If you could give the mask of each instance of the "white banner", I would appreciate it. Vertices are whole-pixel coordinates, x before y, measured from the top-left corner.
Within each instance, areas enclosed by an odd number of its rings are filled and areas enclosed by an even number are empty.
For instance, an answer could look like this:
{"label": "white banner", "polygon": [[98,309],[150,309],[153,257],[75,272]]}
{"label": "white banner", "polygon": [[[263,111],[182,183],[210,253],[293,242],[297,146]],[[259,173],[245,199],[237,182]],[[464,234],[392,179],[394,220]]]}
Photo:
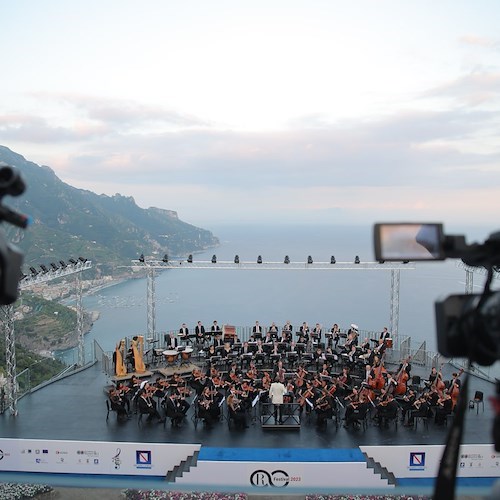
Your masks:
{"label": "white banner", "polygon": [[[444,446],[440,445],[411,445],[409,446],[360,446],[361,450],[392,473],[398,478],[428,478],[437,476]],[[457,473],[457,477],[500,477],[500,453],[495,452],[493,444],[486,445],[461,445]]]}
{"label": "white banner", "polygon": [[164,476],[182,461],[187,459],[200,449],[202,445],[192,444],[134,443],[126,442],[53,441],[28,439],[6,439],[0,438],[0,470],[7,471],[55,473],[125,475],[156,476]]}

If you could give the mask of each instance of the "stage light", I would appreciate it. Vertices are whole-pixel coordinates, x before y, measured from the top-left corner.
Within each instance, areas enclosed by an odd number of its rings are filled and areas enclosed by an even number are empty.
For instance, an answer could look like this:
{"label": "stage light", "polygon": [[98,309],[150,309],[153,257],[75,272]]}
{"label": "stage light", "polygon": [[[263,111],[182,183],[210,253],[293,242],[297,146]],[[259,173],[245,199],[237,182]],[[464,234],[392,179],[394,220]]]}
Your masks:
{"label": "stage light", "polygon": [[143,263],[145,262],[145,258],[143,252],[139,257],[139,262]]}
{"label": "stage light", "polygon": [[187,260],[188,263],[193,263],[193,258],[192,254],[189,254]]}
{"label": "stage light", "polygon": [[168,254],[165,254],[162,260],[162,262],[167,263],[168,263]]}
{"label": "stage light", "polygon": [[234,262],[235,264],[239,264],[240,262],[239,256],[237,255],[235,255]]}
{"label": "stage light", "polygon": [[81,263],[86,263],[88,259],[81,257],[79,257],[79,261],[83,262]]}
{"label": "stage light", "polygon": [[58,270],[60,268],[54,263],[50,263],[50,265],[54,271]]}
{"label": "stage light", "polygon": [[260,264],[262,264],[262,257],[260,254],[257,259],[257,263]]}
{"label": "stage light", "polygon": [[30,267],[30,270],[33,276],[35,276],[39,274],[39,273],[34,267]]}
{"label": "stage light", "polygon": [[331,257],[330,264],[336,264],[336,261],[335,256],[332,255]]}
{"label": "stage light", "polygon": [[217,263],[217,259],[215,253],[212,257],[211,261],[213,264]]}
{"label": "stage light", "polygon": [[77,261],[75,259],[71,258],[70,257],[69,261],[71,264],[76,265],[77,263]]}
{"label": "stage light", "polygon": [[59,262],[61,266],[63,269],[67,267],[66,263],[62,260],[59,260]]}
{"label": "stage light", "polygon": [[360,264],[360,259],[358,255],[356,255],[354,262],[356,264]]}
{"label": "stage light", "polygon": [[312,256],[309,255],[307,261],[308,264],[313,264],[313,261]]}
{"label": "stage light", "polygon": [[289,256],[287,254],[284,259],[284,264],[289,264],[290,262]]}
{"label": "stage light", "polygon": [[42,264],[43,265],[40,265],[41,270],[42,268],[43,273],[48,273],[49,270],[48,269],[46,266]]}

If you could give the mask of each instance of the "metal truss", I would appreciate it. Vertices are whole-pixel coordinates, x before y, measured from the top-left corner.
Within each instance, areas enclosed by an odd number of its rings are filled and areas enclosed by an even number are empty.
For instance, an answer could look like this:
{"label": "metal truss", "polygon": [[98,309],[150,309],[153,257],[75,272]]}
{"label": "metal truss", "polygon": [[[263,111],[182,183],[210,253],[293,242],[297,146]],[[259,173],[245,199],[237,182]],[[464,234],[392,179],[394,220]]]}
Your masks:
{"label": "metal truss", "polygon": [[[82,301],[81,272],[90,269],[92,266],[91,262],[87,260],[76,261],[57,267],[46,268],[46,271],[34,272],[29,276],[24,276],[19,283],[19,290],[21,291],[43,283],[74,274],[76,274],[77,283],[76,300],[77,326],[79,357],[79,364],[83,366],[84,360],[83,310]],[[17,383],[16,379],[17,369],[15,346],[14,311],[13,305],[8,305],[0,308],[2,312],[2,320],[4,325],[5,339],[7,374],[7,396],[8,404],[11,414],[15,416],[18,412],[17,407]]]}
{"label": "metal truss", "polygon": [[259,262],[239,261],[217,261],[216,259],[209,261],[177,260],[168,261],[151,259],[146,261],[141,255],[141,259],[132,261],[132,268],[147,268],[147,331],[148,337],[157,341],[157,334],[155,326],[155,305],[156,301],[155,286],[155,270],[177,269],[250,270],[281,270],[290,271],[294,270],[329,271],[391,271],[390,319],[391,331],[394,338],[398,335],[399,315],[400,270],[415,270],[414,266],[408,263],[402,263],[392,262],[388,263],[370,262],[359,263],[349,262],[313,262],[309,263],[289,262]]}

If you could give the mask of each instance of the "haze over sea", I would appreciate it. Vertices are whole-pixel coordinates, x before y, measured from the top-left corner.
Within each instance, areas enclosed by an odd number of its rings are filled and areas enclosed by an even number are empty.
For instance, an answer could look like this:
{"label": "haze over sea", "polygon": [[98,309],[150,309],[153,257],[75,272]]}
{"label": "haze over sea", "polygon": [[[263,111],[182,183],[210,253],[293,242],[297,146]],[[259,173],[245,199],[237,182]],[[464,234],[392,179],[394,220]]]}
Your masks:
{"label": "haze over sea", "polygon": [[[363,330],[381,331],[382,327],[390,325],[390,285],[391,275],[390,271],[346,270],[335,271],[303,270],[248,270],[174,269],[156,275],[156,331],[178,330],[183,321],[192,329],[199,319],[208,327],[213,320],[238,326],[252,326],[256,320],[267,327],[274,320],[279,326],[289,319],[295,327],[307,320],[310,326],[318,322],[328,329],[336,322],[344,329],[354,322]],[[374,261],[371,227],[311,225],[303,226],[225,226],[209,228],[220,238],[221,243],[219,247],[194,256],[194,260],[210,260],[214,252],[219,260],[232,261],[237,253],[242,261],[255,261],[260,254],[264,261],[282,262],[286,254],[292,262],[305,262],[310,254],[315,262],[328,261],[333,254],[338,261],[353,262],[356,254],[363,262]],[[399,333],[412,336],[412,347],[425,340],[429,349],[436,350],[434,314],[434,302],[450,293],[464,293],[465,271],[454,261],[417,263],[414,270],[401,271]],[[100,311],[100,317],[87,336],[87,343],[96,338],[105,350],[112,350],[121,338],[137,334],[147,334],[146,283],[146,278],[126,281],[83,299],[85,309]],[[461,229],[460,233],[467,235],[467,242],[482,241],[491,231]],[[484,277],[478,273],[474,278],[476,294],[482,289]]]}

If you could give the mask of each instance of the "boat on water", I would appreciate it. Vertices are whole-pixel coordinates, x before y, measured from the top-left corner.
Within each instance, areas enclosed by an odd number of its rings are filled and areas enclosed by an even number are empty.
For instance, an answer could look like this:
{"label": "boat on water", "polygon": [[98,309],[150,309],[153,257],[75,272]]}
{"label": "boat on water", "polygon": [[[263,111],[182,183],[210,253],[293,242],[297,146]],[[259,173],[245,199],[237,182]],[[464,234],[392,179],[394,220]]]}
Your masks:
{"label": "boat on water", "polygon": [[[377,411],[371,401],[367,418],[358,426],[343,427],[348,401],[334,395],[336,411],[319,427],[316,409],[290,410],[283,425],[278,422],[264,399],[254,397],[246,413],[246,424],[239,429],[229,417],[226,388],[215,389],[220,395],[218,416],[211,425],[206,425],[198,412],[197,395],[194,390],[187,398],[189,408],[181,423],[149,421],[131,406],[129,418],[120,418],[108,407],[107,390],[119,381],[139,377],[140,383],[178,375],[190,385],[195,369],[207,374],[214,367],[225,380],[234,361],[244,370],[255,363],[260,379],[264,373],[274,374],[277,358],[272,358],[273,348],[259,360],[252,344],[251,355],[246,361],[240,349],[247,343],[259,342],[248,328],[234,328],[230,338],[222,338],[222,344],[230,344],[230,356],[207,356],[207,346],[212,340],[202,343],[175,335],[177,350],[168,345],[169,337],[140,339],[139,354],[145,366],[138,373],[131,365],[123,375],[118,375],[112,352],[101,352],[96,342],[95,360],[74,373],[31,393],[19,401],[17,417],[3,413],[0,429],[4,471],[0,476],[12,480],[22,470],[39,481],[41,477],[57,483],[65,472],[83,485],[89,476],[105,485],[123,487],[124,483],[170,489],[223,489],[264,492],[284,488],[289,493],[365,490],[386,492],[431,490],[441,454],[453,416],[444,418],[443,425],[436,425],[432,418],[415,418],[412,426],[402,426],[400,405],[395,421],[376,423]],[[469,396],[471,406],[467,413],[459,469],[459,485],[485,492],[500,475],[500,455],[493,450],[492,428],[494,416],[487,399],[495,393],[495,384],[475,375],[470,381]],[[407,349],[408,341],[394,338],[383,357],[387,371],[398,372],[402,361],[411,359],[411,376],[407,383],[425,393],[432,365],[441,370],[444,381],[452,379],[458,368],[447,362],[441,365],[435,355]],[[304,350],[292,356],[277,349],[287,375],[296,378],[300,366],[313,374],[319,367],[314,357],[314,348],[321,346],[334,378],[338,377],[347,361],[338,347],[346,342],[347,333],[336,348],[328,352],[329,339],[309,339]],[[352,366],[353,384],[362,389],[364,362]],[[379,333],[362,332],[373,346],[379,345]],[[476,393],[482,394],[481,400],[473,400]]]}

